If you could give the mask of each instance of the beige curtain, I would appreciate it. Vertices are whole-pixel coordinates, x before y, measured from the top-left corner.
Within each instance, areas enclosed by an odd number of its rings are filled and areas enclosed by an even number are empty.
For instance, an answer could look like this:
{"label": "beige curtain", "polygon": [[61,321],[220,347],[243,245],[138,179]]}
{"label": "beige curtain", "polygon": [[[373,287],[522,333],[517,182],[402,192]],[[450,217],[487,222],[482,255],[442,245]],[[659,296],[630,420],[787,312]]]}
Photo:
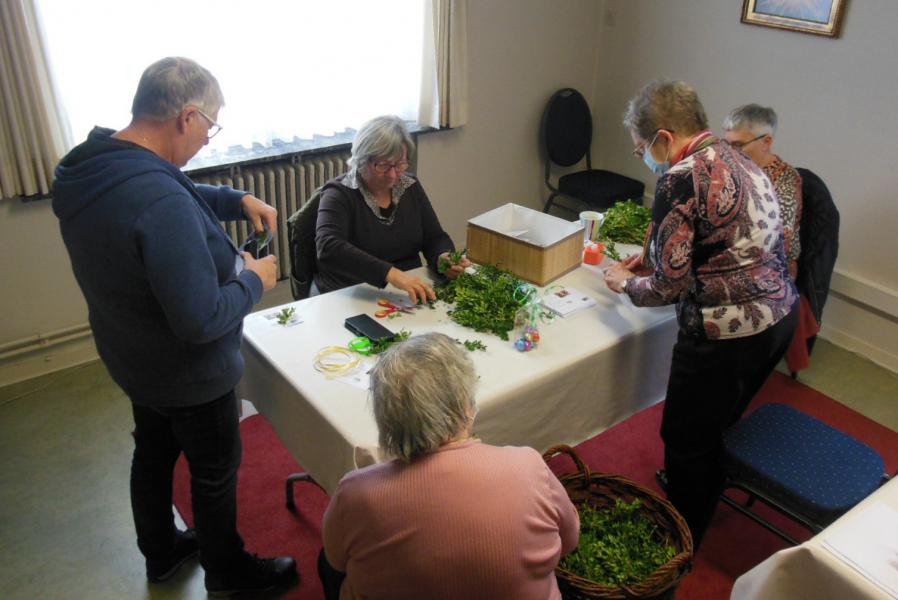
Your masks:
{"label": "beige curtain", "polygon": [[0,0],[0,198],[49,194],[53,178],[53,171],[57,162],[71,145],[71,135],[62,114],[57,94],[50,78],[45,50],[33,0]]}
{"label": "beige curtain", "polygon": [[426,0],[424,36],[424,52],[421,101],[419,112],[419,124],[438,128],[462,126],[467,122],[467,41],[466,36],[467,0]]}

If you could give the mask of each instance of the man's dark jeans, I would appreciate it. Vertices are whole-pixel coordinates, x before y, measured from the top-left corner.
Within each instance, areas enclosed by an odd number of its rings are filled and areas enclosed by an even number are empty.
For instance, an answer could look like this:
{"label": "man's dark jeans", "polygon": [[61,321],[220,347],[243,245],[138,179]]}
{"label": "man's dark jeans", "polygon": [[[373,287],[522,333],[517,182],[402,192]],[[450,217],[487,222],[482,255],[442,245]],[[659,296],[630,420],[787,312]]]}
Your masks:
{"label": "man's dark jeans", "polygon": [[157,559],[167,557],[175,546],[175,528],[172,507],[173,470],[176,461],[183,450],[190,468],[192,504],[202,566],[209,572],[226,572],[243,557],[243,541],[236,529],[236,497],[237,475],[242,449],[239,431],[239,413],[236,394],[232,391],[217,399],[200,405],[185,407],[150,407],[133,404],[136,446],[133,457],[131,475],[131,498],[139,548],[145,557]]}

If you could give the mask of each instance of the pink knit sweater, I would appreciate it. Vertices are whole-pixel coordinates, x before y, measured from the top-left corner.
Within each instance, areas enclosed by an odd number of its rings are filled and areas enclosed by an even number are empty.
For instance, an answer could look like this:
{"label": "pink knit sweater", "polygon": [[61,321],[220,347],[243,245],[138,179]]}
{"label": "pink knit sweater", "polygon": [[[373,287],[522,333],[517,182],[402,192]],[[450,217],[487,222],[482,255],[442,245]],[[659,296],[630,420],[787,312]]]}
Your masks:
{"label": "pink knit sweater", "polygon": [[492,446],[469,440],[450,444],[407,465],[397,461],[375,465],[345,475],[333,496],[324,517],[323,530],[325,554],[333,567],[348,574],[341,590],[341,599],[376,598],[531,600],[561,599],[553,571],[562,555],[574,550],[579,538],[579,517],[566,492],[535,450],[528,448]]}

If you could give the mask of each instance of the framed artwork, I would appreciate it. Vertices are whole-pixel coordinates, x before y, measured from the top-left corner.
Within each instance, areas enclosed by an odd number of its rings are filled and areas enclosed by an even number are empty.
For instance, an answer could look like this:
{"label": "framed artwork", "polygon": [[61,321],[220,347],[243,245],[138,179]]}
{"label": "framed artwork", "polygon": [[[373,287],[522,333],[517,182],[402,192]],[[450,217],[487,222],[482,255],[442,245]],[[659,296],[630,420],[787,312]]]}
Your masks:
{"label": "framed artwork", "polygon": [[837,38],[846,0],[744,0],[741,22],[746,23],[784,29]]}

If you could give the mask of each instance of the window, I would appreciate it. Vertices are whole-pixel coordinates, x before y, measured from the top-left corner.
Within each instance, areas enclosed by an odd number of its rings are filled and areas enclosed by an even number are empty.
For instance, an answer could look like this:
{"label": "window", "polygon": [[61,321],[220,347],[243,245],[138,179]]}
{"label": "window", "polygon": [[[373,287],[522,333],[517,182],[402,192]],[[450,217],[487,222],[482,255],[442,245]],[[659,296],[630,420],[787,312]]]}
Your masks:
{"label": "window", "polygon": [[94,124],[119,129],[130,121],[130,105],[141,73],[149,64],[165,56],[189,56],[210,70],[219,81],[226,100],[217,120],[225,128],[197,156],[204,161],[221,157],[233,146],[271,145],[279,139],[285,142],[357,128],[364,120],[382,114],[396,114],[407,120],[417,121],[421,88],[424,0],[256,0],[252,3],[211,0],[158,0],[141,4],[111,0],[38,0],[51,66],[76,143],[82,141]]}

